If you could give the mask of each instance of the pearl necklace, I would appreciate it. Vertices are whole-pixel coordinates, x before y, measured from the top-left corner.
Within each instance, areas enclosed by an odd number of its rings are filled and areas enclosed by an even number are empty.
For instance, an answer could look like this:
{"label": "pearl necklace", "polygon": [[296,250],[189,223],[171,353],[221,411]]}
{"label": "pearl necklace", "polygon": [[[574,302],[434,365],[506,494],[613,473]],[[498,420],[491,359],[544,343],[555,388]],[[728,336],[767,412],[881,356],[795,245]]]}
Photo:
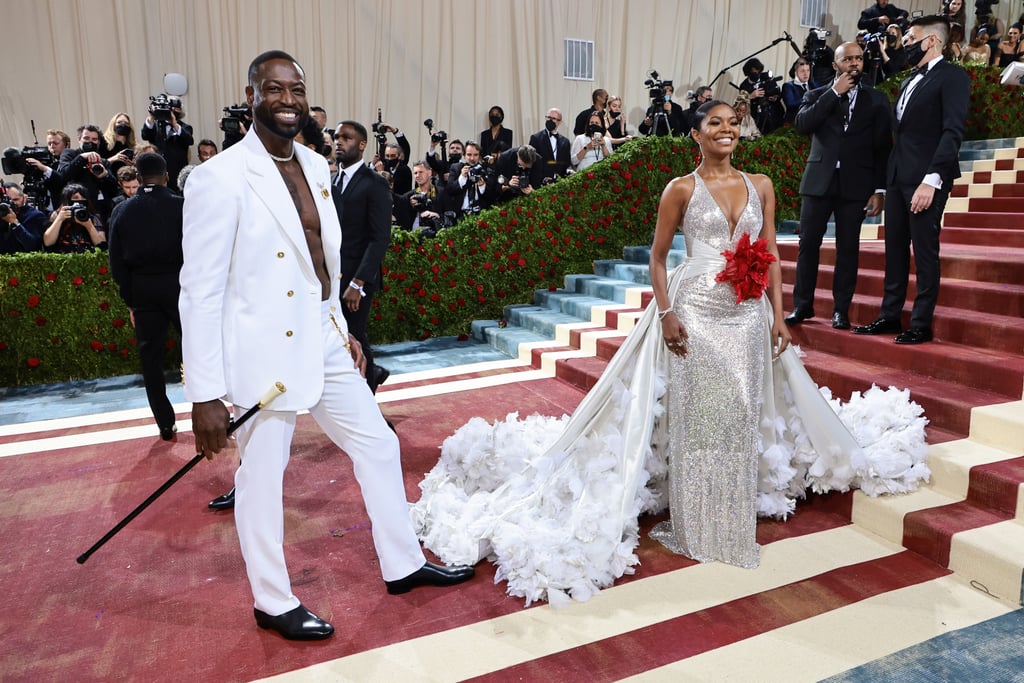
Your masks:
{"label": "pearl necklace", "polygon": [[295,152],[294,144],[291,153],[286,157],[279,157],[268,153],[271,158],[276,162],[283,163],[291,161],[294,158]]}

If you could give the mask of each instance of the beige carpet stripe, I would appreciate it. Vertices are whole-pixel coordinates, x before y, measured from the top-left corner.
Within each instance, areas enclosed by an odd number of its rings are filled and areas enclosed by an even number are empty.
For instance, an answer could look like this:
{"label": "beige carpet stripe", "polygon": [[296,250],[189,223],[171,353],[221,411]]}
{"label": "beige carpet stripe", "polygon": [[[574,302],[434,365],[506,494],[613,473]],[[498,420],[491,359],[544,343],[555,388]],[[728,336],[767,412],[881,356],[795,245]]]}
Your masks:
{"label": "beige carpet stripe", "polygon": [[580,646],[808,578],[839,567],[864,562],[900,552],[901,548],[850,526],[782,540],[763,547],[760,569],[752,571],[717,563],[698,565],[606,589],[588,603],[576,603],[562,610],[546,605],[482,622],[356,654],[266,679],[276,681],[451,681],[481,675],[564,650]]}
{"label": "beige carpet stripe", "polygon": [[956,629],[968,627],[1013,611],[1014,607],[975,590],[953,575],[892,591],[704,653],[625,679],[635,683],[710,681],[784,681],[791,683],[818,681]]}

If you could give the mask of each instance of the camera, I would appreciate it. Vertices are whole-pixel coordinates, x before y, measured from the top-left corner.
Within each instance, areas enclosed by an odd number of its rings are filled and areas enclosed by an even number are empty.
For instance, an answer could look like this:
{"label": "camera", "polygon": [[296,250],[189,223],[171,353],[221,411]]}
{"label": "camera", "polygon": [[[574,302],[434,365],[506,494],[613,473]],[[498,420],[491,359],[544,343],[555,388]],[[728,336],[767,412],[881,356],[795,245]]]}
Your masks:
{"label": "camera", "polygon": [[226,133],[233,134],[241,134],[241,127],[249,121],[251,121],[252,115],[251,108],[247,105],[234,104],[223,108],[220,126],[220,130]]}
{"label": "camera", "polygon": [[417,204],[415,207],[416,212],[422,214],[422,213],[433,209],[433,200],[427,193],[417,192],[411,195],[411,200],[415,200]]}
{"label": "camera", "polygon": [[39,175],[38,170],[26,162],[30,159],[35,159],[47,166],[53,164],[53,158],[46,146],[26,146],[20,149],[16,147],[8,147],[3,150],[1,162],[3,173],[7,175],[16,174],[27,176]]}
{"label": "camera", "polygon": [[89,168],[91,173],[96,176],[99,177],[103,175],[105,171],[105,167],[102,163],[98,162],[90,165]]}
{"label": "camera", "polygon": [[135,154],[134,149],[126,148],[121,152],[129,161],[133,161]]}
{"label": "camera", "polygon": [[482,179],[486,179],[493,171],[486,163],[477,163],[469,168],[467,177],[467,181],[471,183],[476,183]]}
{"label": "camera", "polygon": [[164,93],[149,97],[150,102],[149,111],[153,118],[159,121],[170,122],[172,113],[172,104],[168,95]]}
{"label": "camera", "polygon": [[531,180],[529,174],[522,174],[518,176],[519,188],[521,189],[525,188],[530,185]]}
{"label": "camera", "polygon": [[649,71],[649,78],[644,81],[644,85],[648,88],[648,92],[650,99],[654,102],[664,102],[668,101],[665,91],[665,86],[672,87],[673,85],[671,80],[660,80],[658,72],[655,70]]}
{"label": "camera", "polygon": [[74,202],[69,207],[72,213],[72,217],[77,221],[84,222],[89,219],[89,212],[86,204],[82,202]]}

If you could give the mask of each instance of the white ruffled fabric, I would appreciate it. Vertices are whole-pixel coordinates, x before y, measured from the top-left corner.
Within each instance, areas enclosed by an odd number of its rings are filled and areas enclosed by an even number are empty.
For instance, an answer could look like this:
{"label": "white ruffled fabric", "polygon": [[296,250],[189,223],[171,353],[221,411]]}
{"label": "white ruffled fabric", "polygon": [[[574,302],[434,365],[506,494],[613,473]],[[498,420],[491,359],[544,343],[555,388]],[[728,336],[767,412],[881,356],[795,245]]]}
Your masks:
{"label": "white ruffled fabric", "polygon": [[[556,605],[587,599],[638,565],[639,515],[662,512],[667,506],[667,433],[664,408],[666,355],[652,304],[572,416],[519,418],[516,412],[492,425],[475,417],[444,441],[440,460],[420,485],[422,496],[412,507],[413,523],[421,539],[445,564],[474,564],[486,557],[497,564],[496,581],[507,580],[509,595]],[[927,421],[907,390],[873,388],[842,403],[812,382],[793,347],[766,366],[759,444],[758,515],[785,519],[808,490],[819,493],[860,488],[869,496],[911,491],[930,478],[924,432]]]}

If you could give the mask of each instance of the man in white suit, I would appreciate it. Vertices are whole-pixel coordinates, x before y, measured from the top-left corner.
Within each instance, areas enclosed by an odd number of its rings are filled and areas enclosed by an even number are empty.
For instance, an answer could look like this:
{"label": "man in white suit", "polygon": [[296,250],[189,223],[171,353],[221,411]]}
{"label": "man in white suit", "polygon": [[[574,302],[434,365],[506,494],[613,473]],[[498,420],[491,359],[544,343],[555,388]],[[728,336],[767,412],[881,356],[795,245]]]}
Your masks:
{"label": "man in white suit", "polygon": [[290,639],[309,640],[330,637],[334,627],[303,606],[292,593],[284,556],[282,486],[298,409],[307,409],[327,436],[350,455],[372,525],[373,539],[388,593],[402,593],[420,585],[451,585],[471,578],[472,567],[447,568],[426,563],[409,518],[397,437],[387,426],[360,370],[364,361],[358,342],[349,336],[339,302],[341,231],[330,192],[330,174],[325,159],[292,141],[309,117],[303,70],[286,52],[261,53],[250,65],[246,92],[255,120],[245,139],[195,169],[185,198],[180,302],[187,399],[193,402],[192,419],[197,448],[210,455],[224,449],[229,418],[223,399],[233,404],[237,415],[254,404],[277,381],[288,390],[236,431],[242,463],[236,474],[236,527],[252,591],[257,624]]}

